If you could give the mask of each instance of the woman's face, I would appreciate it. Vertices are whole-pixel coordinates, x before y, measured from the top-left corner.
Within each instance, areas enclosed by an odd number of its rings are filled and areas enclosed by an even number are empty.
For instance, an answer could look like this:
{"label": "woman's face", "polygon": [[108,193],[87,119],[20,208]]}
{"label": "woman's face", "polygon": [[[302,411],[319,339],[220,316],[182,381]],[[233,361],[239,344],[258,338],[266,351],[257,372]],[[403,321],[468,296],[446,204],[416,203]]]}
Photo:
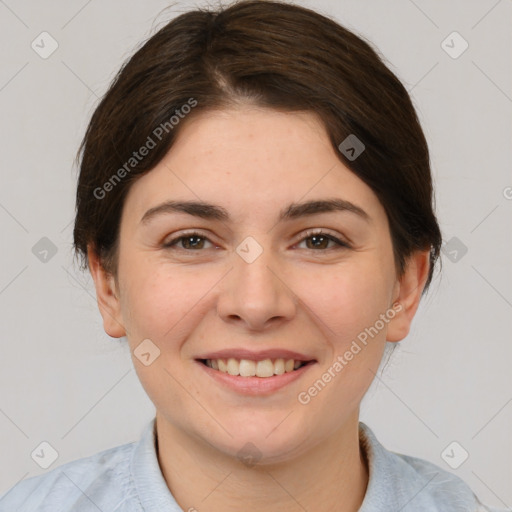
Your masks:
{"label": "woman's face", "polygon": [[[403,336],[413,315],[391,309],[395,300],[401,298],[386,213],[372,190],[341,163],[318,119],[312,113],[285,113],[249,107],[201,114],[186,121],[173,148],[155,168],[133,184],[126,199],[121,222],[117,292],[100,304],[107,333],[117,337],[127,334],[135,367],[144,388],[157,409],[157,421],[235,457],[248,441],[254,445],[264,462],[291,459],[357,421],[359,405],[379,366],[386,338],[395,341]],[[306,202],[338,201],[339,208],[331,209]],[[271,377],[230,375],[257,371],[261,375],[278,374]],[[290,360],[308,364],[292,372]],[[171,203],[190,203],[173,209]],[[224,360],[229,373],[222,372],[223,364]]]}

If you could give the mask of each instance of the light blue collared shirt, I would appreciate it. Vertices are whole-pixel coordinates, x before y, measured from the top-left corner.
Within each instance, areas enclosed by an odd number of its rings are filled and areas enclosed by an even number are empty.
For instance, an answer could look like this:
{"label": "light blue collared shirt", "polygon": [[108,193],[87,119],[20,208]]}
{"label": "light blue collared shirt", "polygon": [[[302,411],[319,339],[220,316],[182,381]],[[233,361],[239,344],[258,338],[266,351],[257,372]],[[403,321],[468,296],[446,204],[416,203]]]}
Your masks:
{"label": "light blue collared shirt", "polygon": [[[164,479],[158,461],[155,443],[155,417],[145,428],[140,440],[103,451],[91,456],[76,460],[60,466],[44,474],[21,481],[0,498],[0,512],[183,512],[172,495]],[[501,512],[481,505],[469,487],[458,477],[424,460],[391,452],[382,446],[368,426],[360,422],[360,441],[369,463],[369,481],[365,497],[359,512]],[[201,508],[198,502],[197,511]]]}

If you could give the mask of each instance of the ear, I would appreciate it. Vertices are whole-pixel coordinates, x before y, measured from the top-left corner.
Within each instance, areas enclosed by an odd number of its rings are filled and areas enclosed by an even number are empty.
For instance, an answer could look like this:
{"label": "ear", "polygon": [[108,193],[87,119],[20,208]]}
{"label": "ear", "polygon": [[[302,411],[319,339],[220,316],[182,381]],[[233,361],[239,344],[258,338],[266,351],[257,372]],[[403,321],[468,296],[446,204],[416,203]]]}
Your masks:
{"label": "ear", "polygon": [[396,286],[395,296],[393,304],[400,303],[401,309],[395,306],[396,315],[389,321],[386,340],[392,342],[398,342],[405,338],[409,332],[413,318],[417,310],[428,275],[430,266],[430,249],[423,251],[416,251],[407,259],[405,272],[402,277],[397,281]]}
{"label": "ear", "polygon": [[122,321],[121,309],[117,291],[114,276],[104,269],[98,256],[93,247],[88,245],[88,258],[90,271],[95,284],[98,306],[103,319],[104,330],[110,337],[119,338],[126,335],[126,331]]}

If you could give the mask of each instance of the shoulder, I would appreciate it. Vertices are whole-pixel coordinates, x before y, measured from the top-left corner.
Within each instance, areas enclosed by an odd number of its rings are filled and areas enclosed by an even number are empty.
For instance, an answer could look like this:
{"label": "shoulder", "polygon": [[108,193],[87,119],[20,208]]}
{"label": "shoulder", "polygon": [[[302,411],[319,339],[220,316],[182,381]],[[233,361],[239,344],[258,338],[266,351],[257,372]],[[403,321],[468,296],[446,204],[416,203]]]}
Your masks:
{"label": "shoulder", "polygon": [[433,497],[435,502],[444,506],[449,496],[453,503],[454,510],[466,510],[463,506],[472,505],[471,512],[507,512],[503,509],[497,509],[483,505],[467,484],[460,478],[454,474],[445,470],[434,464],[425,460],[414,457],[401,454],[394,454],[399,457],[422,478],[425,484],[429,484],[429,492]]}
{"label": "shoulder", "polygon": [[[464,511],[469,510],[472,512],[507,512],[503,509],[498,509],[483,505],[467,484],[460,478],[454,474],[443,469],[435,464],[419,458],[395,453],[394,455],[404,461],[421,479],[428,489],[428,493],[432,496],[434,502],[441,505],[440,510],[453,510],[446,508],[451,505],[454,511]],[[465,509],[469,504],[473,508]]]}
{"label": "shoulder", "polygon": [[369,427],[361,422],[360,427],[360,441],[368,460],[370,475],[367,493],[369,498],[363,504],[368,503],[367,508],[362,507],[362,512],[377,510],[374,506],[384,498],[389,506],[405,512],[501,512],[487,507],[480,502],[471,489],[461,478],[431,462],[415,457],[389,451],[382,446]]}
{"label": "shoulder", "polygon": [[130,478],[129,465],[131,456],[136,443],[134,442],[105,450],[90,456],[69,462],[43,474],[20,481],[0,498],[0,512],[31,512],[80,510],[81,511],[96,510],[100,502],[103,510],[113,510],[122,500],[130,488]]}
{"label": "shoulder", "polygon": [[416,483],[418,492],[424,493],[423,500],[428,500],[440,508],[435,510],[458,511],[468,511],[479,512],[479,504],[477,499],[470,487],[459,477],[433,463],[426,460],[411,456],[392,452],[392,456],[403,466],[403,474],[408,476],[410,481]]}

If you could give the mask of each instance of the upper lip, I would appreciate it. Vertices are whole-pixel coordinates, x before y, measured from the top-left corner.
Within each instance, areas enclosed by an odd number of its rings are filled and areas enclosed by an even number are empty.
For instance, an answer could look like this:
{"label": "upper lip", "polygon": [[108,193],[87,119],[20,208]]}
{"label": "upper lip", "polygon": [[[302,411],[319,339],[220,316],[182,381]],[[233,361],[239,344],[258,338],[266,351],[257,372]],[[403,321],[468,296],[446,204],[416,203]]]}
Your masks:
{"label": "upper lip", "polygon": [[292,359],[296,361],[302,361],[306,362],[315,360],[315,358],[293,351],[282,349],[270,349],[258,351],[253,351],[245,349],[224,349],[213,352],[205,353],[195,358],[200,360],[211,359],[227,359],[232,358],[240,360],[242,359],[259,361],[266,359],[283,359],[287,360]]}

